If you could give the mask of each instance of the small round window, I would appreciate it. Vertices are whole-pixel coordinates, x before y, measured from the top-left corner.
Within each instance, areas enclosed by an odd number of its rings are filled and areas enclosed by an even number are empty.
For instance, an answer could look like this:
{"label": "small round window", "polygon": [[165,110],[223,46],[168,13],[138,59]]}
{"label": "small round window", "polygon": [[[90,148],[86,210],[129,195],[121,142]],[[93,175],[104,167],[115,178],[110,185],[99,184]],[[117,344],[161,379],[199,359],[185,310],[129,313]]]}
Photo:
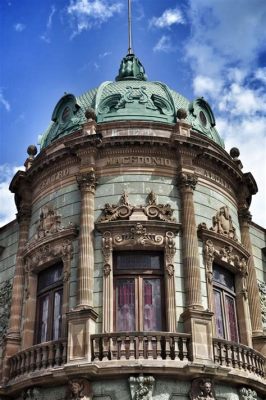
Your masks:
{"label": "small round window", "polygon": [[70,118],[71,114],[71,110],[69,106],[66,106],[63,111],[62,116],[62,121],[65,122]]}
{"label": "small round window", "polygon": [[205,128],[207,124],[207,119],[205,113],[202,111],[200,111],[199,116],[201,123]]}

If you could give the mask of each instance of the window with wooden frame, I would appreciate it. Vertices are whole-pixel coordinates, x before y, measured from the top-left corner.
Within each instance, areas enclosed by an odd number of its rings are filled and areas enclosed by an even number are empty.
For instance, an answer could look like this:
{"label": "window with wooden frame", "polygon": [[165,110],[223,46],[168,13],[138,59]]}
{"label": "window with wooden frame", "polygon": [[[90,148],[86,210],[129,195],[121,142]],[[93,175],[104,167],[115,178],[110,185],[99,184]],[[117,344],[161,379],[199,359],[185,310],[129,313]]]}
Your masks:
{"label": "window with wooden frame", "polygon": [[213,268],[213,280],[214,302],[214,308],[216,331],[216,337],[224,339],[234,342],[238,342],[239,340],[236,308],[235,293],[234,274],[228,270],[214,263]]}
{"label": "window with wooden frame", "polygon": [[164,318],[165,314],[164,308],[163,261],[163,253],[155,251],[122,251],[114,253],[114,330],[118,332],[121,331],[161,331],[165,329],[165,322]]}
{"label": "window with wooden frame", "polygon": [[40,343],[52,340],[57,340],[61,338],[62,324],[62,310],[63,288],[63,263],[58,263],[50,267],[39,273],[38,277],[37,300],[36,336],[36,343]]}

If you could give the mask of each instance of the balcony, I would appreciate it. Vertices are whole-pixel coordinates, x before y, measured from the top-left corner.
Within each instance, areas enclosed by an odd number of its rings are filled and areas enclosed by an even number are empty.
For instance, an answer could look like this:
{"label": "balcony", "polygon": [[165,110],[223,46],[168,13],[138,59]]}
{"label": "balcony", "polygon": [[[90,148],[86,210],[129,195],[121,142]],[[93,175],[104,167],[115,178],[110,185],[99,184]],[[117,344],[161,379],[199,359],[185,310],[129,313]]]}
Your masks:
{"label": "balcony", "polygon": [[10,371],[10,379],[11,379],[33,372],[38,371],[42,371],[58,367],[66,363],[67,357],[67,343],[66,338],[65,340],[61,340],[42,343],[20,352],[13,356],[9,359]]}
{"label": "balcony", "polygon": [[192,359],[192,357],[189,344],[191,336],[189,334],[158,332],[135,332],[131,333],[127,332],[121,332],[117,333],[114,333],[91,335],[92,347],[92,361],[124,360],[152,359],[163,360],[176,360],[187,361]]}
{"label": "balcony", "polygon": [[219,365],[253,373],[263,378],[265,375],[265,359],[263,355],[252,349],[246,346],[239,344],[220,339],[213,339],[214,360],[215,364],[219,364]]}

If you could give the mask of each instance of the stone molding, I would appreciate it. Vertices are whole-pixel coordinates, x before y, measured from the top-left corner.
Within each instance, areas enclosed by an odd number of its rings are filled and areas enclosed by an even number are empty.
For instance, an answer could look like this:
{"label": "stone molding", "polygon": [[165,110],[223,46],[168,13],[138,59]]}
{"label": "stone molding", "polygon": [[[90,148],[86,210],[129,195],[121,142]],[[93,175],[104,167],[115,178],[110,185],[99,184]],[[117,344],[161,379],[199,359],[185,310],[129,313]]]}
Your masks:
{"label": "stone molding", "polygon": [[156,194],[152,190],[148,195],[146,205],[134,206],[130,204],[127,191],[123,193],[118,204],[116,205],[111,205],[108,203],[106,203],[99,221],[100,223],[104,223],[112,221],[123,220],[132,220],[136,219],[149,220],[156,220],[168,222],[176,222],[175,218],[172,217],[173,211],[169,204],[157,204]]}
{"label": "stone molding", "polygon": [[152,400],[152,396],[154,388],[155,380],[156,379],[152,376],[146,376],[140,375],[137,377],[133,376],[129,377],[129,385],[130,389],[131,397],[132,400]]}
{"label": "stone molding", "polygon": [[249,388],[243,387],[239,389],[239,399],[242,400],[257,400],[257,395],[256,391]]}
{"label": "stone molding", "polygon": [[197,378],[192,381],[191,389],[189,393],[190,400],[216,400],[216,398],[213,381],[211,379],[205,378]]}

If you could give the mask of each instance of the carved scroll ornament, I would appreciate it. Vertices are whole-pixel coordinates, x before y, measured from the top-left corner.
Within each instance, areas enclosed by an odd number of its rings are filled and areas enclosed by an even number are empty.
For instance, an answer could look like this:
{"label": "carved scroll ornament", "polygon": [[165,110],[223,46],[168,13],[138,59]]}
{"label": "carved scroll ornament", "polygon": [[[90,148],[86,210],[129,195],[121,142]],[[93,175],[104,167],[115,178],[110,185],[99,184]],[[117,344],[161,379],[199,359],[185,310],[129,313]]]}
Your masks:
{"label": "carved scroll ornament", "polygon": [[38,247],[25,257],[25,270],[28,272],[38,268],[40,266],[55,259],[61,258],[62,259],[71,259],[73,255],[73,246],[71,240],[67,240],[63,241],[57,242],[52,242]]}
{"label": "carved scroll ornament", "polygon": [[114,239],[114,243],[117,245],[133,245],[131,246],[138,245],[162,245],[164,241],[164,239],[162,235],[147,232],[147,228],[144,227],[141,223],[137,223],[136,225],[131,228],[129,232],[122,233],[115,236]]}
{"label": "carved scroll ornament", "polygon": [[249,388],[246,388],[244,387],[239,390],[239,396],[240,400],[257,400],[257,395],[256,391]]}
{"label": "carved scroll ornament", "polygon": [[152,395],[155,382],[155,380],[153,376],[145,376],[141,375],[138,377],[131,377],[129,378],[129,382],[131,397],[132,400],[152,400]]}
{"label": "carved scroll ornament", "polygon": [[260,297],[260,301],[262,317],[262,320],[265,325],[266,321],[266,284],[263,282],[259,282],[258,284]]}
{"label": "carved scroll ornament", "polygon": [[247,258],[238,255],[233,247],[229,245],[218,248],[214,244],[211,240],[207,240],[204,244],[204,254],[208,273],[208,268],[210,268],[214,260],[217,259],[225,262],[235,267],[243,276],[247,276]]}
{"label": "carved scroll ornament", "polygon": [[106,204],[99,222],[104,223],[112,221],[121,220],[129,220],[133,213],[137,212],[143,214],[143,220],[158,220],[168,222],[175,222],[175,218],[172,217],[173,211],[169,204],[157,204],[155,192],[151,191],[148,196],[146,206],[134,206],[130,204],[127,192],[124,192],[118,204],[114,205]]}

